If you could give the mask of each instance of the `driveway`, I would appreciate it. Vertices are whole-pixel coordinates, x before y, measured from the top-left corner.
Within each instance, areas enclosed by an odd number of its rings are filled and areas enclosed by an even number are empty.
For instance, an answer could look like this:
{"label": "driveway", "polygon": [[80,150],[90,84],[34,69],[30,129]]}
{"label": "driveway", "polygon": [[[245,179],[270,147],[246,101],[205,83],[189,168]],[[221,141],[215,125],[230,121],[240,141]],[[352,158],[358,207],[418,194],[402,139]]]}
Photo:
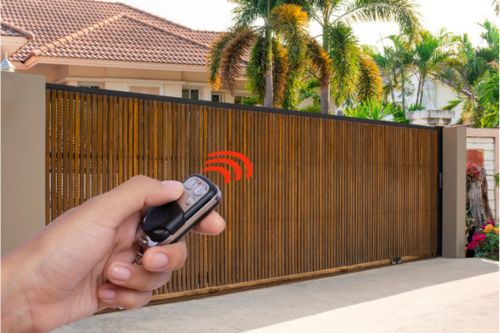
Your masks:
{"label": "driveway", "polygon": [[250,332],[254,333],[283,332],[419,332],[468,332],[499,332],[499,297],[498,262],[479,259],[452,259],[436,258],[336,276],[186,301],[147,307],[139,310],[118,312],[98,315],[64,327],[55,332],[62,333],[93,332],[218,332]]}

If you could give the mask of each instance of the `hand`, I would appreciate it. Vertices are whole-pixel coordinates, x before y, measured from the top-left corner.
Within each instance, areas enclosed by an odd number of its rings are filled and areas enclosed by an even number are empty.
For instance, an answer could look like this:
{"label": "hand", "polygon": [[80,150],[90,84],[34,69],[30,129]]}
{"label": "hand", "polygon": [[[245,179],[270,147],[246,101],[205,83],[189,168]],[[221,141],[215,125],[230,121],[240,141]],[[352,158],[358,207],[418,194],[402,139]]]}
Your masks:
{"label": "hand", "polygon": [[[169,245],[154,247],[146,250],[142,265],[133,264],[136,255],[133,247],[137,228],[145,207],[161,205],[178,199],[183,193],[182,183],[172,181],[161,182],[144,176],[137,176],[111,191],[95,197],[61,215],[31,240],[10,254],[2,258],[2,328],[6,332],[44,332],[88,316],[103,309],[121,307],[128,309],[140,307],[149,302],[153,290],[163,285],[170,279],[171,271],[182,267],[187,257],[187,249],[184,241]],[[215,235],[223,231],[226,222],[216,213],[212,212],[192,231]]]}

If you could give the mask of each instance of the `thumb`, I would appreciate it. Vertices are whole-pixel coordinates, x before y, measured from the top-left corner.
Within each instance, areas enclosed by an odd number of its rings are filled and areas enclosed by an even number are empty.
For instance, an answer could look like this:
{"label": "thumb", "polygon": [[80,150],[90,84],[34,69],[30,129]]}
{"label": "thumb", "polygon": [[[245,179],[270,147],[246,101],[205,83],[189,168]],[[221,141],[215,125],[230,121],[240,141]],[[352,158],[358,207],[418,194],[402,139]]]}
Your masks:
{"label": "thumb", "polygon": [[86,213],[91,214],[91,220],[110,228],[116,228],[128,217],[135,213],[142,211],[145,207],[162,205],[169,202],[177,200],[183,194],[183,187],[182,183],[175,181],[160,181],[144,176],[136,176],[112,190],[89,200],[85,205]]}

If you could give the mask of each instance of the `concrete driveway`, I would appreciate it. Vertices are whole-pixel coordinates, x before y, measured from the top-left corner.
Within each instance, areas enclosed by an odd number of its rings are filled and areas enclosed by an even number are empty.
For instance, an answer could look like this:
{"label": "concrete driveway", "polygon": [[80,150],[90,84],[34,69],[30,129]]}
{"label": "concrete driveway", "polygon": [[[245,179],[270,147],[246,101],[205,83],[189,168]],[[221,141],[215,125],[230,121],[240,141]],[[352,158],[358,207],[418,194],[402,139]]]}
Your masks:
{"label": "concrete driveway", "polygon": [[499,286],[498,263],[480,259],[452,259],[436,258],[365,271],[218,296],[148,307],[132,311],[124,311],[100,315],[66,326],[56,331],[60,333],[93,332],[253,332],[257,333],[280,332],[427,332],[482,332],[498,332],[499,326]]}

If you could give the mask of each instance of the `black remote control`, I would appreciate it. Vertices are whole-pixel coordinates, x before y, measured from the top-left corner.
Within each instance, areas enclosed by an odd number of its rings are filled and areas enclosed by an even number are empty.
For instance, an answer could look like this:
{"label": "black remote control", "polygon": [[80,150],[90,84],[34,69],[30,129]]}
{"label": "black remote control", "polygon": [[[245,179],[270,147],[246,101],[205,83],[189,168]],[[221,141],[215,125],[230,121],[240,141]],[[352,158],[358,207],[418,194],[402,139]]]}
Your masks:
{"label": "black remote control", "polygon": [[184,182],[184,192],[180,199],[161,206],[149,207],[143,220],[142,229],[145,235],[148,246],[152,246],[175,243],[180,239],[214,209],[221,200],[221,193],[218,187],[207,178],[201,175],[195,174],[187,178]]}

